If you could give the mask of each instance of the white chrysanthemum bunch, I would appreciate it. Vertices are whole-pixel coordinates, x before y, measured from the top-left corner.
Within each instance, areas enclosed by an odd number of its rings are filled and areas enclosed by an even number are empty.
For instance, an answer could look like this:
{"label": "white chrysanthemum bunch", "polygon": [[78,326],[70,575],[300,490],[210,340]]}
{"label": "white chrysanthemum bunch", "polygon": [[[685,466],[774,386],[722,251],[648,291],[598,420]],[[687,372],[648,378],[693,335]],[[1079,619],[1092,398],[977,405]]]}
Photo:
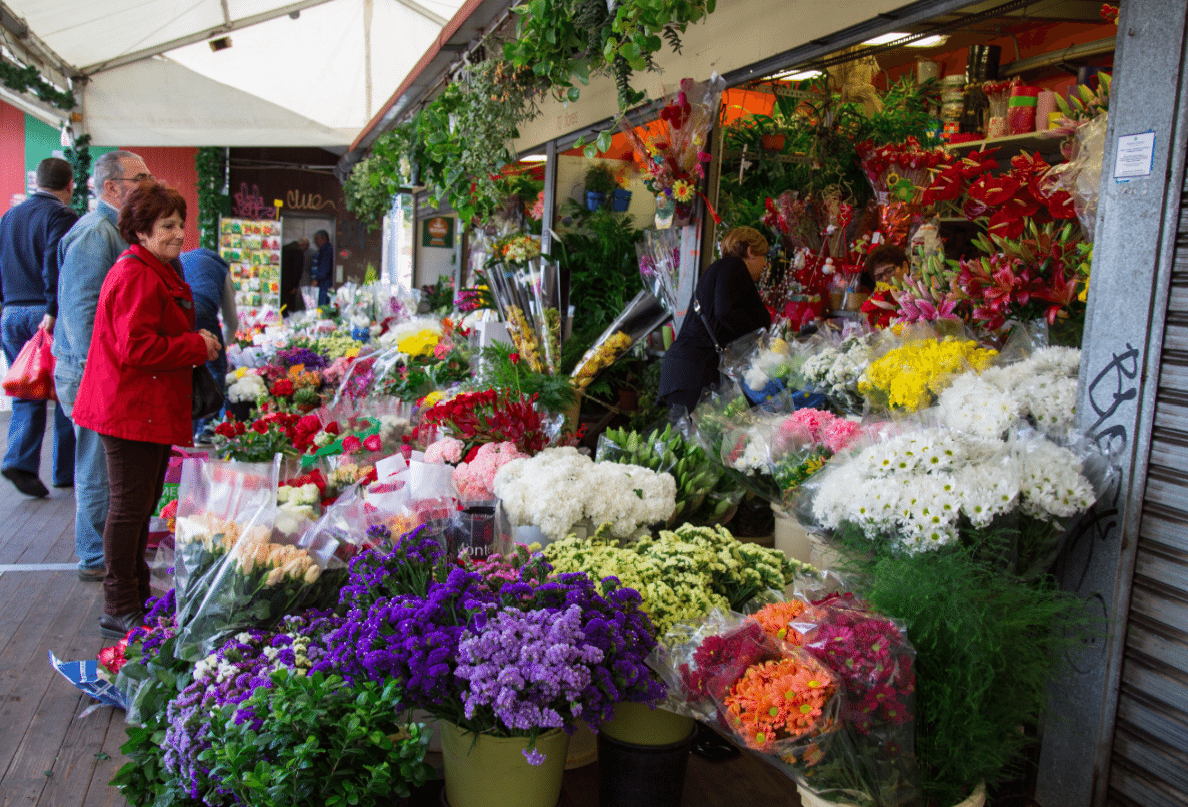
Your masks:
{"label": "white chrysanthemum bunch", "polygon": [[955,378],[950,386],[940,394],[937,405],[938,412],[941,422],[952,429],[986,439],[999,439],[1021,415],[1021,403],[1014,395],[1001,389],[982,376],[974,372],[969,372]]}
{"label": "white chrysanthemum bunch", "polygon": [[252,370],[242,367],[227,374],[226,381],[226,397],[230,402],[255,401],[258,395],[266,393],[267,389],[264,379]]}
{"label": "white chrysanthemum bunch", "polygon": [[788,344],[783,339],[772,339],[768,346],[760,348],[744,375],[744,382],[749,389],[756,391],[762,390],[771,380],[781,379],[787,376],[791,368],[791,362]]}
{"label": "white chrysanthemum bunch", "polygon": [[828,347],[807,359],[802,365],[800,371],[806,382],[823,393],[832,401],[844,407],[861,407],[862,398],[857,391],[858,381],[871,361],[874,337],[870,335],[857,335],[846,338],[836,347]]}
{"label": "white chrysanthemum bunch", "polygon": [[1012,456],[1021,468],[1022,511],[1026,514],[1044,521],[1073,516],[1088,509],[1096,499],[1094,488],[1081,472],[1083,464],[1081,459],[1071,451],[1041,437],[1018,441],[1012,448]]}
{"label": "white chrysanthemum bunch", "polygon": [[813,504],[813,513],[826,528],[836,528],[844,522],[854,522],[869,535],[890,534],[911,551],[932,550],[956,541],[962,515],[975,527],[986,527],[997,517],[1017,509],[1026,515],[1045,521],[1069,517],[1088,509],[1095,499],[1094,489],[1081,472],[1082,459],[1037,433],[1008,443],[946,428],[933,428],[901,435],[867,448],[826,473]]}
{"label": "white chrysanthemum bunch", "polygon": [[1015,364],[999,368],[991,368],[982,373],[983,379],[1014,398],[1020,417],[1032,417],[1040,430],[1050,435],[1066,433],[1072,425],[1075,412],[1080,355],[1080,350],[1066,347],[1050,347],[1037,350],[1031,357]]}
{"label": "white chrysanthemum bunch", "polygon": [[606,462],[598,464],[571,447],[549,448],[530,458],[516,459],[501,467],[494,478],[493,492],[501,499],[510,518],[518,525],[536,525],[553,541],[565,537],[576,523],[587,518],[595,525],[609,524],[614,537],[628,537],[644,525],[667,520],[675,509],[676,483],[669,473],[660,474],[639,466]]}

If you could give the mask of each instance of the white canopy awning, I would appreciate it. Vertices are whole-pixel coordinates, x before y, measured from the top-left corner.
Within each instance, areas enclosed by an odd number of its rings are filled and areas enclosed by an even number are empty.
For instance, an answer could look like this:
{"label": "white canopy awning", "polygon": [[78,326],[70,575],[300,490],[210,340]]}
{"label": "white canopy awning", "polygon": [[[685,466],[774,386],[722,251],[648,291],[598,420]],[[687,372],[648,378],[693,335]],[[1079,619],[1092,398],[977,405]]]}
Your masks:
{"label": "white canopy awning", "polygon": [[[62,71],[88,77],[83,90],[83,129],[91,133],[95,145],[269,145],[348,146],[439,35],[463,0],[6,0],[2,2],[61,63]],[[207,41],[230,36],[232,47],[213,52]]]}

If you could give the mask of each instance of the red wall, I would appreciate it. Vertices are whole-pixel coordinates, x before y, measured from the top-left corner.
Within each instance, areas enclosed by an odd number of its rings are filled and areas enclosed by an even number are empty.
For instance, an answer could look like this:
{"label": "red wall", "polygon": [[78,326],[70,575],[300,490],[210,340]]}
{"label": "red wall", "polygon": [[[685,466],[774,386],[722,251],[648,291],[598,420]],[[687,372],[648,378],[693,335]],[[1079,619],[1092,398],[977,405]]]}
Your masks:
{"label": "red wall", "polygon": [[151,147],[121,146],[120,148],[133,152],[141,156],[156,179],[178,190],[186,200],[187,210],[184,250],[188,251],[199,246],[199,236],[197,224],[198,203],[196,186],[198,179],[195,161],[197,153],[197,147]]}
{"label": "red wall", "polygon": [[24,112],[0,100],[0,214],[9,211],[12,194],[24,194],[26,190],[25,163],[25,116]]}

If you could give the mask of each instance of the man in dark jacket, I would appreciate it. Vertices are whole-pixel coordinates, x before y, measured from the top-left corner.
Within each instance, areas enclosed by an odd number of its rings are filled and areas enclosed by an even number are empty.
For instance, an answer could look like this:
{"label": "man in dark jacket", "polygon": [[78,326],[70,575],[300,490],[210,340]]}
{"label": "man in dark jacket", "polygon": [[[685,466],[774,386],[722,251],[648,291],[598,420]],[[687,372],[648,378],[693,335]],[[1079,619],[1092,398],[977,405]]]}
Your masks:
{"label": "man in dark jacket", "polygon": [[330,242],[327,231],[318,229],[314,236],[314,242],[317,249],[317,255],[312,268],[313,278],[318,287],[318,307],[329,305],[330,301],[330,291],[333,280],[334,268],[334,253],[333,246]]}
{"label": "man in dark jacket", "polygon": [[[3,351],[10,366],[26,343],[40,330],[52,334],[58,311],[57,292],[59,267],[58,242],[79,217],[69,206],[73,190],[73,170],[67,161],[53,157],[40,161],[36,171],[37,190],[19,205],[0,218],[0,294],[4,307],[0,319]],[[14,399],[6,452],[0,470],[0,475],[12,482],[21,493],[33,497],[45,497],[48,491],[39,476],[41,447],[46,425],[47,402]],[[73,486],[75,440],[71,423],[59,405],[54,406],[53,483],[56,488]]]}
{"label": "man in dark jacket", "polygon": [[295,311],[303,311],[305,306],[300,287],[305,253],[298,241],[294,240],[284,245],[281,251],[280,276],[280,300],[282,316],[286,316]]}

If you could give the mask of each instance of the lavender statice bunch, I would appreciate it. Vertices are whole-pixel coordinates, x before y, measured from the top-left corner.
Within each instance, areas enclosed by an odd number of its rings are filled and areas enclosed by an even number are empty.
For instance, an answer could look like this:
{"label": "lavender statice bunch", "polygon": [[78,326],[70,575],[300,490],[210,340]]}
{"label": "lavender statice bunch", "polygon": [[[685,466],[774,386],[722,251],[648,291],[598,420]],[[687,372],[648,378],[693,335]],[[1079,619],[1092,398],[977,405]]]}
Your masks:
{"label": "lavender statice bunch", "polygon": [[162,644],[170,638],[176,636],[177,628],[175,620],[176,612],[176,589],[170,588],[164,595],[148,599],[144,626],[136,628],[128,637],[128,645],[139,645],[141,657],[145,663],[159,654]]}
{"label": "lavender statice bunch", "polygon": [[319,370],[327,367],[330,363],[329,359],[313,350],[303,347],[297,347],[278,350],[276,354],[276,360],[287,368],[302,364],[306,370]]}
{"label": "lavender statice bunch", "polygon": [[582,609],[575,605],[563,611],[536,610],[525,612],[506,606],[491,617],[479,633],[467,631],[458,645],[458,665],[454,675],[468,685],[463,695],[464,715],[472,721],[478,712],[492,712],[496,726],[504,732],[529,732],[531,747],[523,752],[531,764],[540,765],[545,758],[535,747],[535,738],[541,731],[568,726],[567,715],[581,716],[581,697],[591,681],[591,666],[603,660],[604,652],[589,643],[581,627]]}

